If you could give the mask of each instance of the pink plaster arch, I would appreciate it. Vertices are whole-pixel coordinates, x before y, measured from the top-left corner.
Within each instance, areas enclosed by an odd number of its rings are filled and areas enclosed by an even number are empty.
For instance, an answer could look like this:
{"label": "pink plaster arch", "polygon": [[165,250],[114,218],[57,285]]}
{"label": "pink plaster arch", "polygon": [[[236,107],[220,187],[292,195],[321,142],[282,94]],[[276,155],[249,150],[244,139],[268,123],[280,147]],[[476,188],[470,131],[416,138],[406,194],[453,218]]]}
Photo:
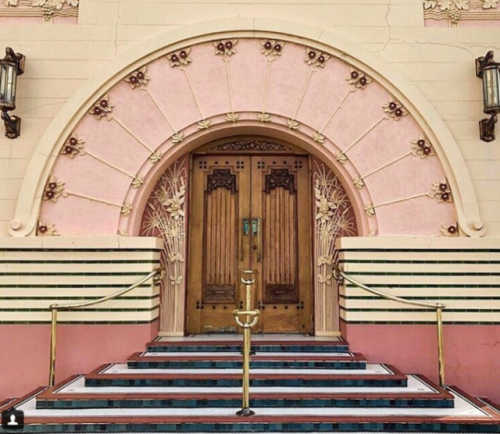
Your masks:
{"label": "pink plaster arch", "polygon": [[[33,234],[42,200],[39,217],[45,228],[51,224],[62,235],[138,233],[138,221],[150,192],[162,172],[180,155],[214,138],[245,133],[284,138],[322,159],[340,178],[357,209],[358,226],[362,234],[440,235],[443,227],[454,226],[458,218],[463,234],[478,235],[482,226],[471,203],[468,181],[456,176],[456,169],[463,161],[447,149],[440,140],[448,131],[433,131],[411,103],[371,68],[352,58],[347,63],[345,54],[316,41],[300,39],[283,34],[249,33],[242,30],[211,34],[158,49],[123,68],[109,81],[95,90],[73,114],[71,120],[61,127],[50,158],[42,162],[35,156],[30,164],[36,169],[25,180],[15,219],[11,224],[11,233],[18,236]],[[143,73],[149,78],[142,88],[133,88],[125,80],[145,66]],[[434,189],[443,181],[450,187],[457,206],[442,200],[442,192]],[[437,155],[420,158],[416,141],[423,138]],[[264,43],[269,40],[274,44],[278,39],[283,46],[279,56],[266,55]],[[165,55],[175,52],[178,58],[183,49],[191,62],[175,66],[176,59]],[[72,137],[78,146],[72,159],[64,150]],[[370,82],[362,87],[351,75],[353,69]],[[217,54],[219,40],[232,41],[232,47]],[[97,103],[101,108],[101,117],[89,113]],[[364,177],[364,186],[356,189],[353,180]],[[469,207],[463,207],[464,194],[468,199]],[[30,192],[33,198],[30,207],[27,200]],[[395,110],[401,108],[400,116],[395,116]],[[396,107],[387,107],[390,102],[396,102]],[[308,56],[312,50],[316,59]]]}

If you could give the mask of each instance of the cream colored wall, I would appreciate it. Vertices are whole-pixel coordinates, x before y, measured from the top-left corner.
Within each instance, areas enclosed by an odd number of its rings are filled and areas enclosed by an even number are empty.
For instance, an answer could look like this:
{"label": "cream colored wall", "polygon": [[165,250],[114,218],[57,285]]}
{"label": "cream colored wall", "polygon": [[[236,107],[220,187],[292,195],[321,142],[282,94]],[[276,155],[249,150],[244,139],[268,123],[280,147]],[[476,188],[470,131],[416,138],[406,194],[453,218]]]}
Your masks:
{"label": "cream colored wall", "polygon": [[112,64],[113,60],[138,42],[172,29],[209,20],[237,17],[258,17],[294,21],[338,34],[360,45],[394,66],[426,96],[442,117],[461,148],[475,186],[482,217],[487,226],[486,237],[500,236],[500,140],[487,144],[479,140],[477,122],[483,118],[481,84],[474,74],[474,59],[490,49],[497,49],[500,58],[499,28],[424,28],[422,0],[329,0],[315,1],[297,0],[249,1],[236,0],[228,1],[218,0],[180,1],[81,0],[78,25],[23,24],[0,24],[0,47],[10,46],[27,56],[26,72],[19,81],[17,114],[23,118],[22,135],[17,140],[0,139],[0,236],[7,236],[7,224],[13,217],[19,190],[30,158],[49,124],[72,94],[95,72]]}

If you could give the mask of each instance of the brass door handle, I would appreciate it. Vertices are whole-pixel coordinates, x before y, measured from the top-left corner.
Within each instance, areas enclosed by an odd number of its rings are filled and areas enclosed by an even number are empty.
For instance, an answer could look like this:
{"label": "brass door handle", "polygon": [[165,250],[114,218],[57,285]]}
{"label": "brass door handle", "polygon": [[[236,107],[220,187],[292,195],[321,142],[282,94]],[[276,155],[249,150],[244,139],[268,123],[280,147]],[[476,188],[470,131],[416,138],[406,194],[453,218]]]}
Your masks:
{"label": "brass door handle", "polygon": [[256,247],[254,244],[254,250],[257,250],[257,262],[261,262],[262,256],[262,237],[261,218],[253,218],[252,221],[252,235],[257,237],[257,243]]}
{"label": "brass door handle", "polygon": [[242,223],[242,229],[241,227],[242,232],[241,233],[242,235],[240,243],[240,261],[244,261],[244,245],[243,238],[244,236],[248,236],[250,233],[250,219],[248,218],[243,218],[241,219]]}

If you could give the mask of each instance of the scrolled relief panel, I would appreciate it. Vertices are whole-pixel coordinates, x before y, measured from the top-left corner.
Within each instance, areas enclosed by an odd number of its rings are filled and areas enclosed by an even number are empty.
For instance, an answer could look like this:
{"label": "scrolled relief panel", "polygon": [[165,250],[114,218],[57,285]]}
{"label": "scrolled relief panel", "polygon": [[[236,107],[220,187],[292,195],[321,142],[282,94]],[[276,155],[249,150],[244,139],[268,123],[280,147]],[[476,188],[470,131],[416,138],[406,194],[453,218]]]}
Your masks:
{"label": "scrolled relief panel", "polygon": [[317,335],[327,335],[339,331],[339,295],[337,283],[333,276],[333,266],[338,262],[338,253],[335,249],[335,240],[341,236],[356,236],[358,232],[353,207],[340,181],[327,166],[315,157],[313,161],[314,217],[314,275],[315,297],[315,330]]}
{"label": "scrolled relief panel", "polygon": [[164,249],[162,253],[162,264],[166,267],[160,288],[161,292],[161,298],[160,331],[172,335],[182,335],[184,327],[186,243],[186,230],[187,218],[186,214],[188,175],[188,156],[183,156],[168,168],[158,181],[148,200],[143,214],[140,235],[145,236],[152,236],[164,239]]}

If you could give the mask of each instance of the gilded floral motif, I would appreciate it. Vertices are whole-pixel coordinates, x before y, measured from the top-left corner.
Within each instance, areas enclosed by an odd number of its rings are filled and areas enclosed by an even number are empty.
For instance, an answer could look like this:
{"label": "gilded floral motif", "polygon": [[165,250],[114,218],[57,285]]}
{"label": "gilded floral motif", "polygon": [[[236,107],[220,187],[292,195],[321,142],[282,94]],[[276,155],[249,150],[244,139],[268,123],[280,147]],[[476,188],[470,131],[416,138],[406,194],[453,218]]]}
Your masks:
{"label": "gilded floral motif", "polygon": [[40,222],[39,221],[37,235],[42,236],[57,236],[60,234],[58,234],[54,224],[47,224]]}
{"label": "gilded floral motif", "polygon": [[281,56],[282,51],[285,44],[285,42],[284,41],[274,40],[261,40],[262,50],[260,52],[266,56]]}
{"label": "gilded floral motif", "polygon": [[345,164],[348,160],[348,158],[346,154],[341,151],[335,154],[335,156],[336,160],[342,164]]}
{"label": "gilded floral motif", "polygon": [[191,50],[190,48],[186,48],[184,49],[178,50],[174,52],[167,54],[167,58],[170,62],[171,67],[186,66],[192,61],[190,57],[189,56]]}
{"label": "gilded floral motif", "polygon": [[65,183],[57,180],[56,176],[51,175],[45,187],[44,191],[43,200],[45,201],[50,200],[53,202],[57,202],[57,201],[63,193],[65,188]]}
{"label": "gilded floral motif", "polygon": [[122,206],[121,210],[121,214],[124,216],[129,216],[131,212],[133,209],[131,204],[127,203],[126,203]]}
{"label": "gilded floral motif", "polygon": [[130,84],[130,86],[134,89],[138,87],[145,89],[147,85],[150,78],[147,74],[147,67],[145,66],[141,68],[140,69],[133,72],[125,79],[126,82]]}
{"label": "gilded floral motif", "polygon": [[358,189],[362,189],[365,185],[365,184],[362,178],[360,177],[353,179],[354,186],[355,185]]}
{"label": "gilded floral motif", "polygon": [[271,121],[271,115],[267,113],[259,113],[257,117],[258,117],[259,121],[263,123],[266,123]]}
{"label": "gilded floral motif", "polygon": [[110,103],[108,95],[104,95],[98,102],[96,102],[89,112],[89,114],[96,116],[99,120],[105,116],[110,121],[112,119],[111,114],[113,110],[114,105]]}
{"label": "gilded floral motif", "polygon": [[365,204],[365,213],[366,213],[368,217],[373,217],[371,216],[375,215],[375,209],[372,203],[369,203]]}
{"label": "gilded floral motif", "polygon": [[307,57],[306,56],[305,62],[309,65],[316,67],[324,68],[324,67],[326,63],[330,58],[330,56],[318,50],[315,50],[311,48],[307,47],[306,49],[306,53]]}
{"label": "gilded floral motif", "polygon": [[446,202],[451,203],[453,202],[452,193],[448,183],[445,179],[442,181],[433,183],[432,188],[433,191],[432,196],[434,198],[440,203]]}
{"label": "gilded floral motif", "polygon": [[161,160],[162,155],[163,154],[158,151],[155,151],[150,155],[149,159],[153,164],[156,163]]}
{"label": "gilded floral motif", "polygon": [[216,48],[215,53],[217,55],[221,55],[225,57],[229,57],[236,53],[235,47],[239,40],[235,39],[231,39],[233,40],[222,40],[213,42],[214,47]]}
{"label": "gilded floral motif", "polygon": [[385,113],[389,114],[390,117],[396,120],[398,120],[404,116],[408,114],[406,110],[400,103],[393,100],[390,100],[387,104],[383,105],[383,109]]}
{"label": "gilded floral motif", "polygon": [[348,236],[354,234],[354,220],[352,216],[352,209],[349,201],[340,183],[330,170],[323,165],[315,163],[314,186],[316,206],[315,232],[317,251],[317,280],[319,284],[326,285],[332,285],[333,270],[336,260],[335,240],[340,236]]}
{"label": "gilded floral motif", "polygon": [[68,138],[61,150],[61,154],[68,156],[73,159],[77,155],[84,155],[84,141],[80,139],[75,135]]}
{"label": "gilded floral motif", "polygon": [[365,74],[361,72],[354,69],[351,69],[351,71],[350,76],[345,80],[347,80],[349,84],[353,85],[355,88],[359,89],[364,90],[368,84],[372,82],[373,80]]}
{"label": "gilded floral motif", "polygon": [[317,142],[318,143],[323,144],[325,140],[325,136],[319,132],[318,133],[317,131],[313,133],[313,140]]}
{"label": "gilded floral motif", "polygon": [[239,118],[239,114],[233,113],[230,113],[226,114],[225,120],[228,122],[236,122]]}
{"label": "gilded floral motif", "polygon": [[174,163],[160,179],[150,199],[145,213],[146,217],[143,224],[144,230],[144,235],[162,237],[164,241],[163,263],[167,266],[166,273],[169,277],[165,284],[174,288],[183,283],[184,264],[185,219],[184,215],[187,174],[184,161]]}
{"label": "gilded floral motif", "polygon": [[287,122],[287,126],[292,130],[298,130],[300,126],[300,123],[297,121],[293,119],[288,119]]}
{"label": "gilded floral motif", "polygon": [[144,181],[143,177],[138,175],[132,181],[132,183],[131,183],[134,188],[137,189],[143,185]]}
{"label": "gilded floral motif", "polygon": [[427,157],[428,156],[434,156],[436,155],[432,146],[425,138],[425,137],[421,135],[418,139],[411,142],[412,143],[413,155],[418,156],[423,159]]}

